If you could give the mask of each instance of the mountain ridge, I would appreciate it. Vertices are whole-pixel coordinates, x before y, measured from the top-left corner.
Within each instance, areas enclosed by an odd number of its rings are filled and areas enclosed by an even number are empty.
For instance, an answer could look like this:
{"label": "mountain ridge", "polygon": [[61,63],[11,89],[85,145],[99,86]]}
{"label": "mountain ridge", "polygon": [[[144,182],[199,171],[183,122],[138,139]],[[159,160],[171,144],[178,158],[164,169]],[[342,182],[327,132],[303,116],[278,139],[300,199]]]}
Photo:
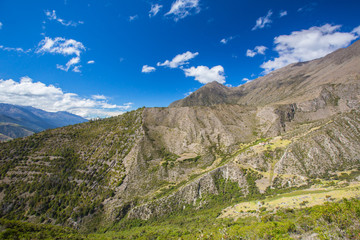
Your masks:
{"label": "mountain ridge", "polygon": [[[322,88],[328,84],[343,84],[343,85],[355,83],[358,85],[358,80],[360,77],[360,71],[357,64],[360,60],[360,39],[347,48],[339,49],[321,58],[306,62],[294,63],[272,72],[264,76],[251,81],[237,87],[229,87],[223,86],[221,91],[214,89],[219,89],[219,86],[215,88],[213,83],[205,85],[185,98],[171,103],[168,107],[199,106],[209,106],[221,103],[227,104],[253,105],[282,104],[289,104],[293,102],[306,101],[319,94]],[[210,93],[215,93],[215,96],[209,97]]]}
{"label": "mountain ridge", "polygon": [[0,103],[0,121],[1,125],[0,129],[0,133],[8,137],[5,139],[9,139],[20,137],[28,136],[34,133],[39,132],[44,130],[83,122],[87,120],[79,116],[66,112],[47,112],[43,110],[34,108],[29,106],[22,106],[3,103]]}

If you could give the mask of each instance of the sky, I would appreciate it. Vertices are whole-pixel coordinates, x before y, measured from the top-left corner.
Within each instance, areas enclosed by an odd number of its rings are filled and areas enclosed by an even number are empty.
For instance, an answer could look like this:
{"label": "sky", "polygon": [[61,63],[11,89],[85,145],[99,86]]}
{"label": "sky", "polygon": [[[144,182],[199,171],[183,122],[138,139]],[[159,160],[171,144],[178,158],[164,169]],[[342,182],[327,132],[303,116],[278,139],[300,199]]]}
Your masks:
{"label": "sky", "polygon": [[0,0],[0,102],[21,105],[28,105],[48,111],[67,111],[88,118],[109,117],[142,107],[165,107],[174,101],[185,97],[209,82],[216,81],[230,87],[235,87],[262,76],[291,63],[319,58],[338,49],[348,46],[360,38],[360,0],[319,0],[315,1],[259,0],[108,0],[31,0]]}

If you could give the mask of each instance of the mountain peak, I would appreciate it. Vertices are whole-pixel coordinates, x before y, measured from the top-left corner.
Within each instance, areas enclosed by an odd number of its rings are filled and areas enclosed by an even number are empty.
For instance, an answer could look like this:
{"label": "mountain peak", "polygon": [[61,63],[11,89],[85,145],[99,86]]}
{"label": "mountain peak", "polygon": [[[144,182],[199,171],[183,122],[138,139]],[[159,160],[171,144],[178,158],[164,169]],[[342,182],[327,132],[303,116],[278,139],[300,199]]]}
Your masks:
{"label": "mountain peak", "polygon": [[230,89],[222,84],[218,83],[217,81],[213,81],[203,86],[199,89],[188,96],[184,99],[176,101],[169,105],[169,107],[193,106],[207,106],[224,103],[224,99],[228,94],[229,96]]}
{"label": "mountain peak", "polygon": [[222,84],[216,81],[211,81],[213,82],[210,82],[203,86],[203,87],[207,86],[205,87],[227,87]]}

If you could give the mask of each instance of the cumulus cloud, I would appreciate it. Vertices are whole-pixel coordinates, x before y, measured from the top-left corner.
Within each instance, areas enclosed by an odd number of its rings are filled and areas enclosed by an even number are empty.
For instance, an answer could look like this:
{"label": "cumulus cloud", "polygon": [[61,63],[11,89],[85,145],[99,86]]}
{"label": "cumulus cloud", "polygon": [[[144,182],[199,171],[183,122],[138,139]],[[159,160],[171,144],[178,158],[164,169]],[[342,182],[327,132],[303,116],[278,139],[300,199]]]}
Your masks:
{"label": "cumulus cloud", "polygon": [[47,85],[41,82],[34,82],[30,77],[24,77],[18,82],[11,79],[6,80],[0,79],[0,102],[12,104],[30,106],[52,112],[61,111],[67,111],[71,113],[79,115],[86,118],[106,117],[118,115],[131,108],[132,103],[126,103],[120,106],[115,104],[109,104],[106,97],[102,95],[93,95],[92,98],[84,98],[79,96],[75,93],[64,93],[62,89],[51,85]]}
{"label": "cumulus cloud", "polygon": [[288,14],[287,11],[283,10],[284,11],[280,11],[279,16],[280,18],[286,16]]}
{"label": "cumulus cloud", "polygon": [[66,64],[66,66],[61,65],[57,64],[57,68],[66,71],[68,71],[71,67],[73,72],[80,72],[80,65],[78,65],[80,61],[80,56],[82,52],[86,50],[86,49],[82,43],[72,39],[67,39],[59,37],[58,37],[54,39],[47,37],[38,43],[38,47],[36,51],[36,53],[40,53],[45,54],[43,53],[60,54],[66,56],[71,55],[75,55],[76,57],[71,58]]}
{"label": "cumulus cloud", "polygon": [[215,66],[210,69],[207,66],[203,66],[193,67],[187,69],[183,69],[184,72],[186,77],[195,77],[195,80],[199,81],[200,83],[205,84],[215,81],[220,82],[218,83],[224,84],[225,82],[225,77],[224,68],[220,65],[216,66]]}
{"label": "cumulus cloud", "polygon": [[151,66],[145,65],[142,67],[142,73],[150,73],[156,71],[156,68]]}
{"label": "cumulus cloud", "polygon": [[179,54],[172,59],[171,61],[167,60],[166,61],[162,63],[158,62],[157,65],[158,66],[164,66],[172,68],[176,68],[183,65],[188,64],[188,61],[192,59],[198,55],[199,54],[198,52],[194,53],[188,51],[182,54]]}
{"label": "cumulus cloud", "polygon": [[252,32],[253,31],[257,29],[262,29],[267,26],[269,26],[272,21],[270,18],[271,17],[273,13],[272,10],[269,10],[266,16],[261,17],[256,20],[256,25],[252,28]]}
{"label": "cumulus cloud", "polygon": [[90,60],[86,63],[89,64],[94,64],[96,62],[94,60]]}
{"label": "cumulus cloud", "polygon": [[52,39],[48,37],[46,37],[38,44],[38,48],[37,53],[53,53],[65,55],[73,55],[80,56],[81,52],[85,50],[85,48],[83,44],[82,43],[72,39],[67,39],[59,37]]}
{"label": "cumulus cloud", "polygon": [[274,39],[274,44],[276,45],[275,50],[280,56],[276,58],[265,62],[260,67],[264,69],[264,73],[268,73],[274,70],[285,66],[291,63],[307,61],[322,57],[340,48],[348,46],[351,42],[359,37],[360,26],[356,28],[351,32],[340,32],[341,25],[336,25],[326,24],[319,27],[312,27],[308,29],[299,31],[295,31],[288,35],[280,35]]}
{"label": "cumulus cloud", "polygon": [[131,22],[137,19],[138,19],[139,16],[137,15],[132,15],[134,16],[129,16],[129,21]]}
{"label": "cumulus cloud", "polygon": [[221,39],[220,41],[222,44],[226,44],[230,41],[234,39],[236,37],[231,36],[230,37]]}
{"label": "cumulus cloud", "polygon": [[3,24],[4,23],[0,22],[0,29],[2,29]]}
{"label": "cumulus cloud", "polygon": [[175,21],[177,21],[186,17],[192,14],[196,14],[200,12],[199,0],[176,0],[176,1],[172,3],[171,9],[164,15],[167,16],[171,16],[173,17]]}
{"label": "cumulus cloud", "polygon": [[58,17],[57,18],[56,11],[54,10],[51,11],[47,10],[46,9],[45,14],[50,21],[53,20],[58,22],[64,26],[70,26],[75,27],[80,24],[83,24],[83,22],[81,21],[76,22],[72,21],[67,21]]}
{"label": "cumulus cloud", "polygon": [[149,12],[149,16],[150,18],[156,16],[159,12],[163,6],[158,4],[153,4],[152,3],[151,8]]}
{"label": "cumulus cloud", "polygon": [[266,50],[267,50],[267,47],[263,46],[257,46],[253,49],[255,50],[252,50],[248,49],[246,53],[246,56],[251,57],[253,57],[258,54],[264,55]]}

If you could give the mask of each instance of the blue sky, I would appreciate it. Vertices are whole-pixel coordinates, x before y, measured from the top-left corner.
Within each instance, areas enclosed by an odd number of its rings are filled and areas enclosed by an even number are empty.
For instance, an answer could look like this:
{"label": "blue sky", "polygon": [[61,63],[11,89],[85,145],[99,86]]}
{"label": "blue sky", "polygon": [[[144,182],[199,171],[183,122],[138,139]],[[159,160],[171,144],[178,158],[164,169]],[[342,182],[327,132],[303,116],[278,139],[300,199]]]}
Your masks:
{"label": "blue sky", "polygon": [[49,111],[68,111],[88,118],[110,116],[141,107],[166,106],[214,80],[229,86],[238,86],[290,63],[310,60],[321,57],[339,48],[347,46],[358,39],[360,34],[359,1],[353,0],[331,1],[290,1],[190,0],[94,0],[82,1],[78,0],[38,1],[0,0],[0,102],[24,105],[29,105]]}

